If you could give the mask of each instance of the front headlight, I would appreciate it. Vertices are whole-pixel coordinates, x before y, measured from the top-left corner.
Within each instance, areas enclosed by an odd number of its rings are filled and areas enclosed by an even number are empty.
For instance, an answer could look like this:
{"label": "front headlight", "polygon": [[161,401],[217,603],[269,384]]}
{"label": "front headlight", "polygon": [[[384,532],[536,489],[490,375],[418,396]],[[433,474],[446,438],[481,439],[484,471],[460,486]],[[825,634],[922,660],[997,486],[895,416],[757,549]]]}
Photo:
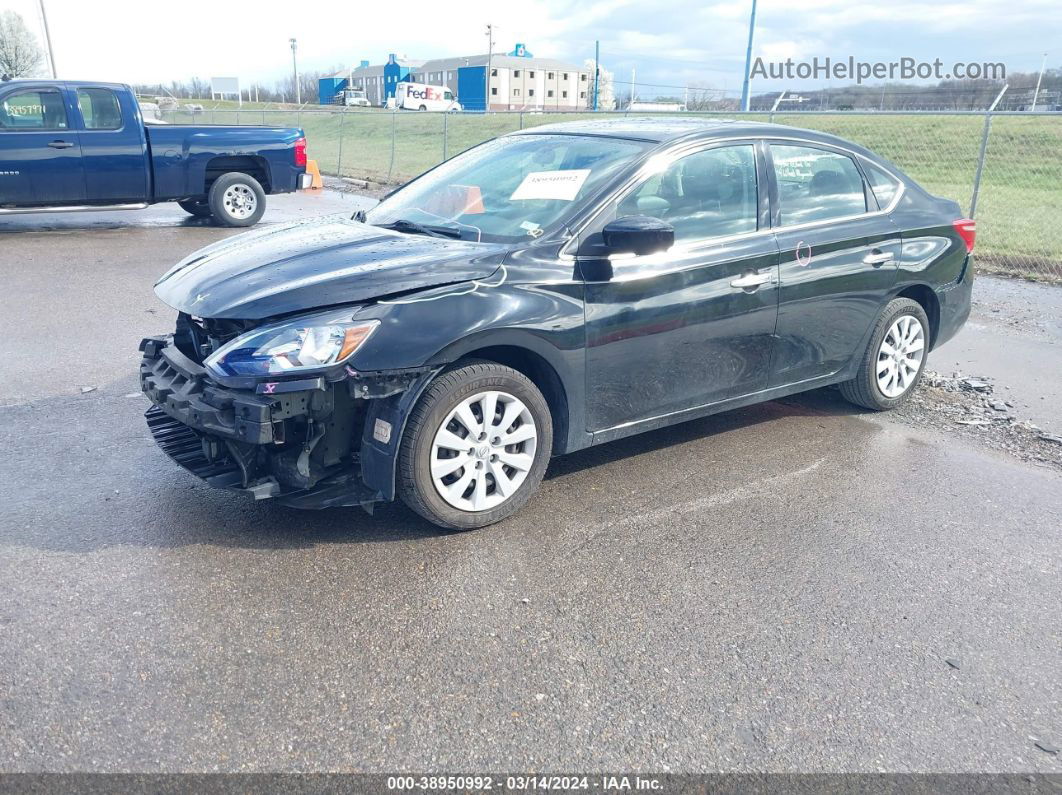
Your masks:
{"label": "front headlight", "polygon": [[326,368],[345,361],[365,342],[379,324],[377,320],[356,322],[319,316],[259,328],[240,336],[221,347],[207,358],[204,363],[207,368],[222,376],[261,376],[295,374]]}

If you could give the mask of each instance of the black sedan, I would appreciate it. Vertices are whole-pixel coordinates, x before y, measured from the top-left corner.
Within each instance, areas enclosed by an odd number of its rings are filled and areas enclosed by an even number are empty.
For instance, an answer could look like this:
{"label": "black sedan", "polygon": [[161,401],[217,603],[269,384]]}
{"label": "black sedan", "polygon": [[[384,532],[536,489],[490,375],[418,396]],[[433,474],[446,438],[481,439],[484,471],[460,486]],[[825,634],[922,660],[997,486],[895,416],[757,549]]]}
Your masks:
{"label": "black sedan", "polygon": [[903,402],[919,384],[930,351],[953,336],[970,313],[974,227],[955,202],[930,195],[893,165],[859,146],[821,133],[753,123],[618,119],[543,126],[488,141],[425,173],[355,219],[327,219],[247,233],[203,249],[177,264],[155,285],[158,296],[180,312],[175,333],[142,341],[141,385],[153,404],[146,417],[156,440],[178,463],[215,485],[305,508],[372,504],[399,497],[426,519],[446,528],[475,528],[499,521],[524,505],[540,483],[550,457],[720,411],[835,383],[858,406],[882,411]]}

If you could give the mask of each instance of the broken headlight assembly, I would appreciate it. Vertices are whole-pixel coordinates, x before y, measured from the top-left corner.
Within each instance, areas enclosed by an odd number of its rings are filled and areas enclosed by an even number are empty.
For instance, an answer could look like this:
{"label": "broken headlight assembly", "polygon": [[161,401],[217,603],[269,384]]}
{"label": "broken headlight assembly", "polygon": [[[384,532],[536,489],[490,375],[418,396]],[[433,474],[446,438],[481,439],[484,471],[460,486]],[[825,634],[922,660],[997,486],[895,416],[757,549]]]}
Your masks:
{"label": "broken headlight assembly", "polygon": [[325,369],[345,361],[368,339],[379,324],[377,320],[353,322],[348,313],[338,317],[334,312],[329,315],[319,315],[289,320],[255,329],[232,340],[207,357],[204,363],[209,370],[222,377],[295,375]]}

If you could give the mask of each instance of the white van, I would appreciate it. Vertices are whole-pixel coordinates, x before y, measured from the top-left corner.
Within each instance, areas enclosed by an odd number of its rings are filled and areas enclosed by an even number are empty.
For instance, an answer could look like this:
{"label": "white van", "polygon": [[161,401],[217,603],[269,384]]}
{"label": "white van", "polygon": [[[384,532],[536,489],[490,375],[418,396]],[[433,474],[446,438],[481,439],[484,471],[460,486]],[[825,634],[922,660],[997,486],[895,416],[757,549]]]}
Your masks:
{"label": "white van", "polygon": [[395,107],[402,109],[425,111],[461,111],[462,107],[456,100],[451,90],[443,86],[437,86],[420,83],[406,82],[400,82],[396,85],[395,98]]}
{"label": "white van", "polygon": [[336,94],[333,103],[349,107],[371,107],[371,102],[367,99],[365,90],[350,88],[345,88]]}

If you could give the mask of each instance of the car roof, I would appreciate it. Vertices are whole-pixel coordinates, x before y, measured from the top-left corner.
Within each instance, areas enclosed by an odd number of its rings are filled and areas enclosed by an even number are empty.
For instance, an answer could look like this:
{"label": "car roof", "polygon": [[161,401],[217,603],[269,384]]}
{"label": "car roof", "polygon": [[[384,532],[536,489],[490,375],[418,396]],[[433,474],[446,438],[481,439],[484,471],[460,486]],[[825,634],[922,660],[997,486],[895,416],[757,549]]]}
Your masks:
{"label": "car roof", "polygon": [[66,80],[58,80],[47,78],[17,78],[9,81],[0,82],[0,88],[11,86],[31,85],[46,86],[65,86],[74,88],[85,87],[95,87],[119,90],[130,88],[125,84],[100,81]]}
{"label": "car roof", "polygon": [[862,152],[866,150],[838,137],[821,132],[784,125],[738,119],[670,116],[662,117],[620,117],[587,119],[536,126],[514,132],[509,135],[560,134],[598,136],[663,143],[680,139],[709,140],[716,138],[742,137],[746,136],[796,138],[803,140],[839,145]]}

